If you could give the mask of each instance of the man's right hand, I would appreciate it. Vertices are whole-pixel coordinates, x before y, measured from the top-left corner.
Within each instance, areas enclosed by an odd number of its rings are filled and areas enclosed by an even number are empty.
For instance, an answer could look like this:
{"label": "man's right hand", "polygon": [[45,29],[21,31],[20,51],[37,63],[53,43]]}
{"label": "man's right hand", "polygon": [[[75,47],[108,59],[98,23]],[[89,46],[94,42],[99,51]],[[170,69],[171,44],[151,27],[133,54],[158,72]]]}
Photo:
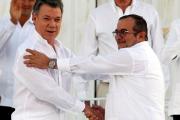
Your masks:
{"label": "man's right hand", "polygon": [[83,111],[86,117],[90,120],[104,120],[104,109],[98,106],[95,106],[91,107],[86,103],[85,102],[85,107],[84,111]]}
{"label": "man's right hand", "polygon": [[105,109],[100,106],[96,105],[93,105],[91,108],[97,115],[99,119],[100,120],[105,120]]}
{"label": "man's right hand", "polygon": [[89,105],[85,104],[85,109],[83,111],[86,117],[90,120],[98,120],[98,119],[93,111]]}
{"label": "man's right hand", "polygon": [[17,24],[21,16],[21,13],[22,9],[21,8],[22,4],[22,0],[11,0],[10,8],[10,12],[11,20],[14,24]]}

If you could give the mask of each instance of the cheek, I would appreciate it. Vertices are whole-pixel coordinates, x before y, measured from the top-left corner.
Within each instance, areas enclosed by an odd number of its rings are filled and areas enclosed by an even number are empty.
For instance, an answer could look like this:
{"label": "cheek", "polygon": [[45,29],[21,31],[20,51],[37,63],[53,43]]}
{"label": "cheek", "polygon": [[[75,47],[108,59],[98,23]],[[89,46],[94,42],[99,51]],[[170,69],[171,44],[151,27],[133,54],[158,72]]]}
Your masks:
{"label": "cheek", "polygon": [[44,24],[40,23],[37,25],[38,30],[42,33],[46,32],[46,26]]}
{"label": "cheek", "polygon": [[60,31],[61,27],[61,24],[57,24],[57,31]]}

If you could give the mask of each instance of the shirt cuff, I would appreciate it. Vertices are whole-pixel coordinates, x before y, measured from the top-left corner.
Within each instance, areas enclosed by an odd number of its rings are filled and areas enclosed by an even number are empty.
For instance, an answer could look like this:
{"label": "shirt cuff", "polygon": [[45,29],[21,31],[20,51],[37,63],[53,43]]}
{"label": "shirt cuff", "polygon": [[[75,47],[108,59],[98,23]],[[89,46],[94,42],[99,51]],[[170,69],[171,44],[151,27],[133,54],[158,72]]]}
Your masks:
{"label": "shirt cuff", "polygon": [[77,113],[83,112],[83,111],[85,108],[85,103],[78,100],[76,100],[75,105],[71,110],[72,111],[79,112]]}
{"label": "shirt cuff", "polygon": [[80,91],[82,92],[77,92],[77,95],[80,100],[82,100],[86,99],[86,91]]}
{"label": "shirt cuff", "polygon": [[60,71],[70,71],[70,63],[69,65],[70,61],[69,59],[63,59],[59,58],[58,60],[57,58],[57,66]]}

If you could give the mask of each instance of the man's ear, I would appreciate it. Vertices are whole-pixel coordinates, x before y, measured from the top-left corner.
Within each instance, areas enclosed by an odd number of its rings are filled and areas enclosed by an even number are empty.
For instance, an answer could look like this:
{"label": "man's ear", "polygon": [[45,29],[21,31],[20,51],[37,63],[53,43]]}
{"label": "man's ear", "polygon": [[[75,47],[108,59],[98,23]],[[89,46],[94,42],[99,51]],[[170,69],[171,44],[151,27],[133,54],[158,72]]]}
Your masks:
{"label": "man's ear", "polygon": [[146,33],[142,31],[143,32],[139,32],[137,36],[138,38],[138,40],[143,41],[145,41],[146,37]]}
{"label": "man's ear", "polygon": [[37,17],[37,13],[32,13],[32,18],[34,24],[35,22]]}

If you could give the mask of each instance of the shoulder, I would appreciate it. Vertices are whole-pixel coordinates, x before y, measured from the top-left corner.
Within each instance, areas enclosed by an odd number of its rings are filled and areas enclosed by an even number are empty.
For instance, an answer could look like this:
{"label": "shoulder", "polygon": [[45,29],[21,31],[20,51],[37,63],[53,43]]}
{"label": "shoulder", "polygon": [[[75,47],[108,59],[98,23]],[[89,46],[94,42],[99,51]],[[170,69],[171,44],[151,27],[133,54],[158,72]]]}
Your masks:
{"label": "shoulder", "polygon": [[147,21],[148,25],[155,25],[154,23],[155,21],[158,25],[159,23],[158,24],[159,20],[159,15],[156,9],[150,4],[146,3],[142,1],[136,0],[135,6],[134,9],[135,14],[141,15],[146,21]]}
{"label": "shoulder", "polygon": [[157,9],[156,11],[155,7],[148,3],[141,1],[139,1],[137,0],[136,3],[137,8],[147,11],[150,13],[151,13],[155,14],[153,13],[158,14]]}
{"label": "shoulder", "polygon": [[111,2],[107,2],[107,3],[101,5],[91,11],[90,15],[93,16],[97,16],[106,14],[111,11],[113,10],[113,6]]}
{"label": "shoulder", "polygon": [[32,34],[27,37],[24,41],[18,48],[17,50],[17,54],[21,55],[24,54],[25,54],[25,51],[28,47],[30,49],[34,49],[34,48],[38,41],[36,37],[35,38],[35,34],[33,31]]}
{"label": "shoulder", "polygon": [[138,0],[136,2],[137,5],[145,8],[154,10],[155,9],[154,6],[153,6],[150,4],[142,1],[138,1]]}

